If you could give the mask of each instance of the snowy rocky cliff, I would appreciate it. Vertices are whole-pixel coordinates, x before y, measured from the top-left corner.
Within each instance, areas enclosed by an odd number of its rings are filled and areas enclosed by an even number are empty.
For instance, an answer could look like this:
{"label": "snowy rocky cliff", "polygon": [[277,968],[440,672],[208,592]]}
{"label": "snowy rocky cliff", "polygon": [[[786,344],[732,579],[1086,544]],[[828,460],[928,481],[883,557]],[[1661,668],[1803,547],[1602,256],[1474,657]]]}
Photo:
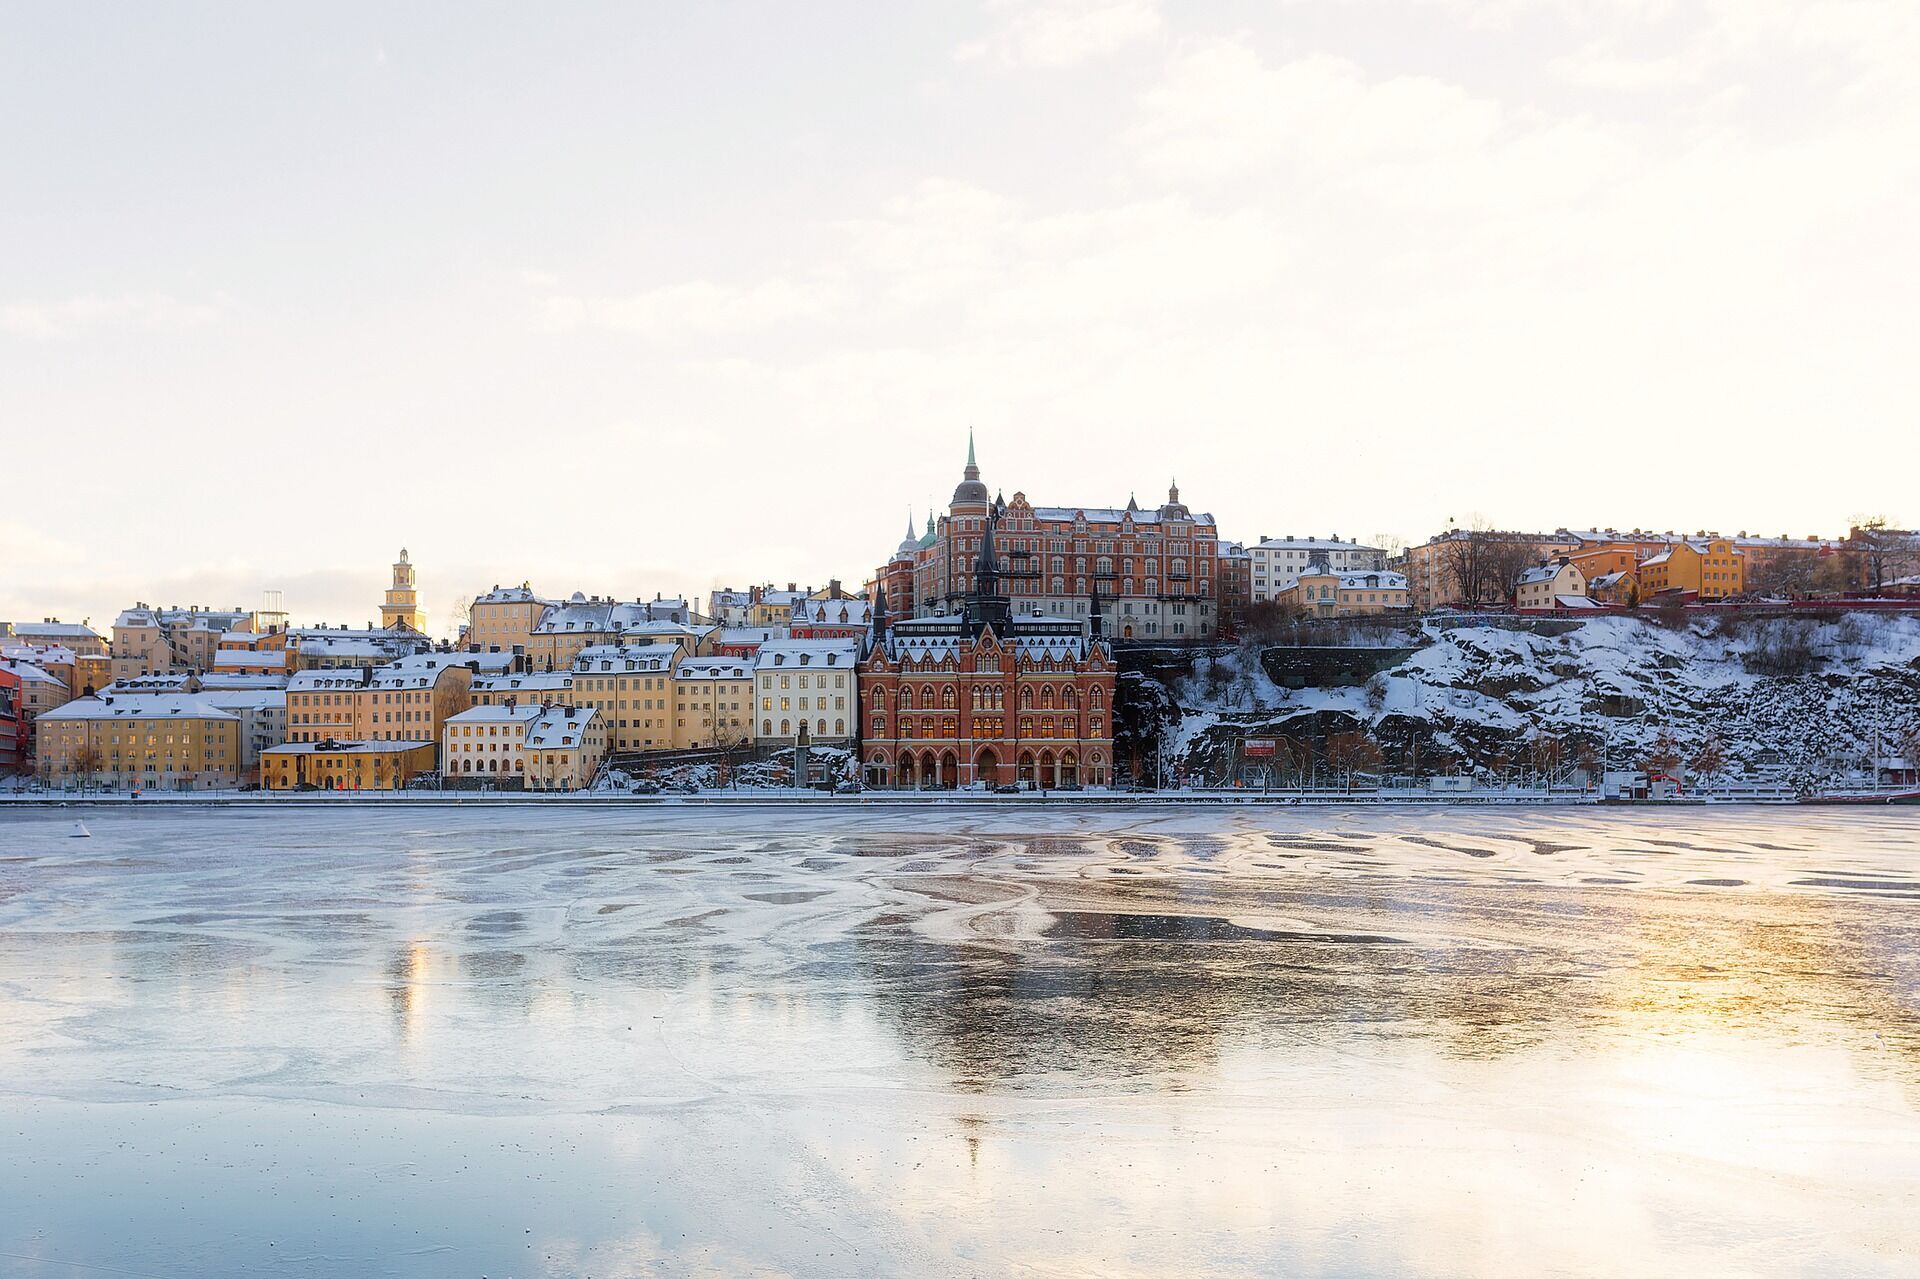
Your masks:
{"label": "snowy rocky cliff", "polygon": [[1122,733],[1142,759],[1163,748],[1195,778],[1218,782],[1232,775],[1245,737],[1283,739],[1281,755],[1325,765],[1358,755],[1369,771],[1511,770],[1531,765],[1563,770],[1580,761],[1626,766],[1665,752],[1685,769],[1697,760],[1728,776],[1774,776],[1805,784],[1868,767],[1869,757],[1908,754],[1920,740],[1920,618],[1854,614],[1835,619],[1714,617],[1669,624],[1624,615],[1581,621],[1517,619],[1510,626],[1417,624],[1402,630],[1373,629],[1303,644],[1254,646],[1137,668],[1124,676],[1133,714]]}

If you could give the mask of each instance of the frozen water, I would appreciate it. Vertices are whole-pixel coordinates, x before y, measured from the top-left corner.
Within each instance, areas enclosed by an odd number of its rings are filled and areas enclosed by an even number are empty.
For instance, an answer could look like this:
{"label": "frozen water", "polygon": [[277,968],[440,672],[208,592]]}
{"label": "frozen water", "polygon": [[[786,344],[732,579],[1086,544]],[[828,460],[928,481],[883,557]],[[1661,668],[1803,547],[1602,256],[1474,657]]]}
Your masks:
{"label": "frozen water", "polygon": [[403,1275],[1912,1274],[1920,1243],[1920,965],[1916,815],[1898,809],[1046,811],[957,807],[947,810],[90,811],[90,841],[52,811],[0,813],[0,1274]]}

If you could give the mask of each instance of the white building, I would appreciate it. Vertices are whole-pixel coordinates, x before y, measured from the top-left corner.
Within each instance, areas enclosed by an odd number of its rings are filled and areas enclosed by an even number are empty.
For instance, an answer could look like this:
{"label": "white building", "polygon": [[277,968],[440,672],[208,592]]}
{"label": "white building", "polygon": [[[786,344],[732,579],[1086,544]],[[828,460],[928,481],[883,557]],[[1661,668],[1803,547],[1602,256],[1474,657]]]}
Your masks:
{"label": "white building", "polygon": [[526,742],[527,771],[526,782],[528,789],[570,791],[584,788],[592,782],[606,756],[608,743],[604,720],[595,709],[569,706],[549,708],[528,726]]}
{"label": "white building", "polygon": [[812,742],[825,745],[850,745],[858,735],[856,670],[860,642],[852,639],[800,640],[788,639],[762,644],[754,658],[755,694],[760,745],[770,747],[792,745],[802,723],[807,725]]}
{"label": "white building", "polygon": [[524,779],[526,768],[526,746],[529,726],[545,712],[538,704],[477,706],[448,717],[444,722],[442,759],[444,776],[449,779],[475,777],[494,780],[514,781]]}
{"label": "white building", "polygon": [[1521,610],[1589,607],[1587,582],[1579,568],[1563,556],[1545,564],[1532,567],[1522,572],[1515,585],[1514,607]]}
{"label": "white building", "polygon": [[1261,540],[1247,550],[1251,571],[1250,598],[1255,604],[1270,601],[1295,579],[1305,574],[1317,563],[1332,573],[1385,571],[1387,555],[1383,549],[1338,539],[1288,536],[1277,538],[1263,536]]}

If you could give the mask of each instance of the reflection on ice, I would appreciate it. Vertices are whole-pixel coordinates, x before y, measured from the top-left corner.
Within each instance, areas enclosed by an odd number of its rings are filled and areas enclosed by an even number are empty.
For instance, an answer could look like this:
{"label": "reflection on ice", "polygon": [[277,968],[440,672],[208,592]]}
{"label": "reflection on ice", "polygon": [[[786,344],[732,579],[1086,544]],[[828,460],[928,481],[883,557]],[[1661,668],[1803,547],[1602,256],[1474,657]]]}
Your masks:
{"label": "reflection on ice", "polygon": [[1905,1206],[1920,1194],[1920,968],[1913,829],[1900,813],[1699,812],[1162,813],[1116,830],[1114,813],[957,811],[941,814],[744,812],[102,813],[82,843],[57,819],[0,817],[0,1065],[8,1158],[0,1164],[0,1255],[155,1274],[1000,1273],[1906,1272],[1920,1237]]}

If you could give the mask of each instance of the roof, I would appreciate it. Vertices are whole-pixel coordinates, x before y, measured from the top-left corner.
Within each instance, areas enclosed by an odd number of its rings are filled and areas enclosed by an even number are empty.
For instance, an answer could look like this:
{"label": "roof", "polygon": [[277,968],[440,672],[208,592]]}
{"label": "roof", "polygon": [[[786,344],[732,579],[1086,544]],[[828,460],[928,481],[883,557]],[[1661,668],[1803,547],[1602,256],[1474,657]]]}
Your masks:
{"label": "roof", "polygon": [[1563,609],[1598,609],[1601,605],[1585,596],[1560,594],[1555,596],[1554,606]]}
{"label": "roof", "polygon": [[551,604],[531,591],[528,584],[523,583],[521,586],[504,588],[496,586],[489,592],[476,596],[473,602],[477,604],[486,603],[528,603]]}
{"label": "roof", "polygon": [[511,673],[475,676],[470,689],[474,694],[510,691],[564,691],[572,689],[573,676],[570,671],[533,673]]}
{"label": "roof", "polygon": [[44,665],[74,665],[77,660],[75,651],[63,645],[18,644],[14,645],[0,645],[0,657]]}
{"label": "roof", "polygon": [[794,602],[791,612],[791,625],[803,626],[839,625],[865,627],[871,624],[872,605],[864,600],[847,598],[843,599],[810,599]]}
{"label": "roof", "polygon": [[715,643],[722,645],[761,644],[790,638],[788,628],[783,626],[770,627],[736,627],[722,628],[715,637]]}
{"label": "roof", "polygon": [[[1120,523],[1125,518],[1136,524],[1157,524],[1161,522],[1161,512],[1156,509],[1135,509],[1082,507],[1034,507],[1033,511],[1035,519],[1058,522],[1072,522],[1083,516],[1088,523]],[[1195,525],[1213,526],[1215,522],[1213,515],[1206,513],[1193,513],[1187,518]]]}
{"label": "roof", "polygon": [[22,622],[11,624],[13,635],[19,638],[37,637],[60,638],[64,637],[101,639],[91,627],[84,624],[53,622]]}
{"label": "roof", "polygon": [[1363,551],[1385,554],[1382,548],[1334,538],[1287,537],[1283,538],[1263,538],[1248,550],[1324,550]]}
{"label": "roof", "polygon": [[751,678],[753,662],[743,658],[714,657],[684,658],[675,671],[676,678],[694,680],[722,680]]}
{"label": "roof", "polygon": [[754,659],[756,670],[826,667],[852,668],[857,660],[859,644],[855,639],[784,639],[761,644]]}
{"label": "roof", "polygon": [[24,682],[51,684],[65,690],[67,685],[37,664],[30,661],[10,658],[0,658],[0,669],[9,671],[16,675]]}
{"label": "roof", "polygon": [[483,723],[526,723],[541,714],[541,708],[536,704],[520,704],[511,706],[501,705],[487,705],[475,706],[446,718],[445,723],[449,725],[463,725]]}
{"label": "roof", "polygon": [[559,749],[578,746],[585,729],[593,723],[598,713],[594,708],[572,707],[554,707],[544,712],[528,728],[525,745],[529,749]]}
{"label": "roof", "polygon": [[1524,585],[1552,582],[1564,570],[1571,569],[1575,566],[1556,563],[1529,567],[1519,575],[1518,583]]}
{"label": "roof", "polygon": [[133,694],[116,694],[75,699],[56,709],[42,713],[38,718],[41,723],[175,719],[190,719],[238,722],[238,716],[209,704],[199,695],[171,693]]}
{"label": "roof", "polygon": [[574,670],[585,673],[644,670],[670,670],[681,650],[677,644],[653,644],[639,645],[613,644],[590,646],[581,650],[575,659]]}
{"label": "roof", "polygon": [[372,741],[346,740],[334,741],[286,743],[263,749],[262,755],[363,754],[386,754],[434,747],[434,742],[417,740]]}

